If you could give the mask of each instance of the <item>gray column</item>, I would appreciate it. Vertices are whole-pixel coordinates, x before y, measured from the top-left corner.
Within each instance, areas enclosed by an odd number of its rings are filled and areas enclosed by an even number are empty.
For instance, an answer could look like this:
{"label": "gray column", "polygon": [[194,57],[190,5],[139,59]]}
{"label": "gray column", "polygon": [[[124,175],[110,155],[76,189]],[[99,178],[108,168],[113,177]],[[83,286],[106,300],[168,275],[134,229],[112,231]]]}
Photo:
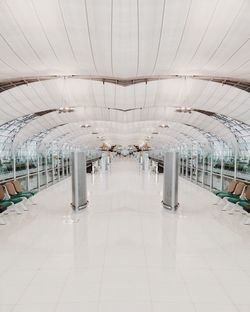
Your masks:
{"label": "gray column", "polygon": [[38,153],[37,156],[37,188],[39,192],[40,190],[40,183],[41,185],[40,180],[40,157]]}
{"label": "gray column", "polygon": [[183,178],[184,174],[184,156],[182,153],[181,160],[181,175]]}
{"label": "gray column", "polygon": [[66,175],[68,178],[69,172],[69,157],[67,153],[66,160]]}
{"label": "gray column", "polygon": [[199,158],[198,160],[199,155],[198,157],[198,153],[197,151],[196,160],[196,177],[195,180],[197,185],[198,181],[198,172]]}
{"label": "gray column", "polygon": [[141,154],[139,154],[138,160],[140,165],[142,165],[143,161],[143,158]]}
{"label": "gray column", "polygon": [[234,180],[236,180],[237,176],[237,164],[238,152],[236,148],[235,147],[234,160]]}
{"label": "gray column", "polygon": [[205,180],[204,182],[205,176],[205,156],[203,153],[203,157],[202,170],[202,187],[204,187],[204,184]]}
{"label": "gray column", "polygon": [[162,203],[164,208],[166,208],[170,210],[176,210],[179,204],[178,201],[178,163],[179,157],[177,152],[166,152],[164,156],[164,171],[163,192],[163,199]]}
{"label": "gray column", "polygon": [[222,192],[223,188],[223,178],[224,162],[224,145],[223,143],[223,148],[222,152],[221,163],[220,178],[220,189]]}
{"label": "gray column", "polygon": [[15,151],[13,148],[12,152],[13,166],[13,177],[15,181],[16,178],[16,158]]}
{"label": "gray column", "polygon": [[65,175],[64,172],[65,168],[64,163],[64,155],[65,154],[61,153],[61,157],[62,167],[62,177],[63,179]]}
{"label": "gray column", "polygon": [[190,163],[190,181],[192,181],[193,175],[193,148],[191,148],[191,152]]}
{"label": "gray column", "polygon": [[189,157],[189,151],[187,151],[186,162],[186,172],[185,175],[187,179],[188,177],[188,171]]}
{"label": "gray column", "polygon": [[45,154],[45,169],[46,183],[46,187],[48,187],[48,166],[47,155],[47,151]]}
{"label": "gray column", "polygon": [[213,150],[211,156],[211,157],[210,161],[211,159],[210,164],[210,191],[212,191],[213,187]]}
{"label": "gray column", "polygon": [[85,152],[73,152],[71,153],[72,161],[72,204],[71,204],[74,210],[76,211],[80,209],[86,208],[88,203],[87,198],[87,190],[86,169],[86,156]]}
{"label": "gray column", "polygon": [[52,184],[56,183],[55,182],[55,166],[54,155],[52,152],[52,165],[51,163],[52,167]]}
{"label": "gray column", "polygon": [[61,163],[60,154],[61,153],[57,152],[57,168],[58,180],[59,182],[61,178],[60,175]]}
{"label": "gray column", "polygon": [[29,162],[29,156],[28,154],[26,162],[27,170],[27,189],[29,192],[30,188],[30,177]]}

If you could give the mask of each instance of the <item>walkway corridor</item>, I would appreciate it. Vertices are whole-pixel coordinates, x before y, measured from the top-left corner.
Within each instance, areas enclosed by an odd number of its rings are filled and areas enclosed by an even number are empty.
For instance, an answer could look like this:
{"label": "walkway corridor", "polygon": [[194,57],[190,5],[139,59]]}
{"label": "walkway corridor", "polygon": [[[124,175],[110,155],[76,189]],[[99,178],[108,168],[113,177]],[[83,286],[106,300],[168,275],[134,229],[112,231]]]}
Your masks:
{"label": "walkway corridor", "polygon": [[168,212],[161,207],[162,191],[162,175],[158,177],[151,173],[141,171],[135,160],[125,158],[114,160],[109,171],[88,176],[89,207],[82,212],[78,223],[70,223],[71,180],[67,179],[38,194],[36,198],[37,206],[30,206],[30,211],[20,216],[13,214],[8,217],[9,224],[0,229],[0,312],[74,312],[78,311],[89,312],[243,312],[250,311],[250,251],[249,228],[241,225],[240,216],[223,213],[213,203],[217,200],[213,194],[185,180],[180,180],[180,207],[176,215]]}

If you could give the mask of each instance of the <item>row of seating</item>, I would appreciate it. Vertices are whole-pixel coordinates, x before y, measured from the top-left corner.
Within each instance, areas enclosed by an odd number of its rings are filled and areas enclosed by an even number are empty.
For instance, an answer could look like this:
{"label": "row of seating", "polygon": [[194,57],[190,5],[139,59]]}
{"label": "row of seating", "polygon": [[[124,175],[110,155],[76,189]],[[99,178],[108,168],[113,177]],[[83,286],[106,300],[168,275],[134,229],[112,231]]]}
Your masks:
{"label": "row of seating", "polygon": [[16,213],[21,214],[23,210],[28,210],[28,209],[25,205],[25,204],[28,200],[33,203],[31,199],[35,194],[35,192],[28,191],[24,191],[19,181],[15,180],[16,181],[11,181],[6,183],[2,185],[0,185],[0,225],[5,225],[6,223],[3,217],[4,214],[8,214],[8,209],[12,209],[16,211]]}
{"label": "row of seating", "polygon": [[[245,183],[234,180],[230,182],[226,191],[223,191],[215,192],[215,195],[219,197],[220,199],[218,203],[222,201],[224,202],[224,206],[222,210],[227,211],[225,210],[229,210],[229,213],[232,214],[236,211],[240,211],[244,214],[250,214],[250,185],[245,184]],[[250,225],[250,218],[248,217],[244,224],[249,225]]]}

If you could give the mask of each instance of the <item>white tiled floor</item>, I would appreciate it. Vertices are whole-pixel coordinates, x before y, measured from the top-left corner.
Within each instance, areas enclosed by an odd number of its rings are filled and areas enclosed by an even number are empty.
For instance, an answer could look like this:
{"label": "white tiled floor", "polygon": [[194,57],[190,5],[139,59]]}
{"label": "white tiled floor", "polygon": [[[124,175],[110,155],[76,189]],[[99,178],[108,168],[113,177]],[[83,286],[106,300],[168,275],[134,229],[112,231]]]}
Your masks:
{"label": "white tiled floor", "polygon": [[241,224],[241,217],[221,212],[219,208],[213,204],[216,200],[213,194],[185,180],[180,179],[180,208],[176,214],[169,213],[161,207],[162,185],[162,177],[140,171],[137,163],[133,159],[113,160],[110,171],[88,176],[89,207],[80,214],[80,222],[69,225],[71,188],[70,180],[65,180],[38,194],[36,200],[38,204],[22,215],[12,215],[8,217],[9,225],[0,227],[0,312],[61,312],[76,311],[99,312],[161,312],[165,311],[178,312],[250,312],[250,228]]}

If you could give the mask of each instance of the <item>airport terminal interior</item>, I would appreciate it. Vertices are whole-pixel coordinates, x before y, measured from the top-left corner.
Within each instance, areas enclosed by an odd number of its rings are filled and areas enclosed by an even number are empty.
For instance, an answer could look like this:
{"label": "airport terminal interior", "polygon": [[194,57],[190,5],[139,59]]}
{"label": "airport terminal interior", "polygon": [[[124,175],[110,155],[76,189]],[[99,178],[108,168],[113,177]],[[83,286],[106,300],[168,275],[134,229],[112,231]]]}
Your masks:
{"label": "airport terminal interior", "polygon": [[250,0],[0,0],[0,312],[245,312],[250,312]]}

